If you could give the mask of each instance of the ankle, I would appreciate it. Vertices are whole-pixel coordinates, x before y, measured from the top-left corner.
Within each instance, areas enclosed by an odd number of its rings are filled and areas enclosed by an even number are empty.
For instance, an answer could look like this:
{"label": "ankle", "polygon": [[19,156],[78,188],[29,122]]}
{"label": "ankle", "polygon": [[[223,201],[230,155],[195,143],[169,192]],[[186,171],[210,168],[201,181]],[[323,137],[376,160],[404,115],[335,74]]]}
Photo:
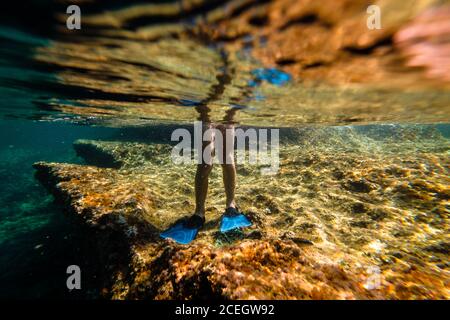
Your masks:
{"label": "ankle", "polygon": [[204,208],[203,210],[196,210],[198,209],[195,210],[193,215],[197,215],[201,217],[205,217],[205,212]]}
{"label": "ankle", "polygon": [[226,205],[226,209],[231,208],[235,208],[236,210],[237,206],[236,203],[233,201],[231,202]]}

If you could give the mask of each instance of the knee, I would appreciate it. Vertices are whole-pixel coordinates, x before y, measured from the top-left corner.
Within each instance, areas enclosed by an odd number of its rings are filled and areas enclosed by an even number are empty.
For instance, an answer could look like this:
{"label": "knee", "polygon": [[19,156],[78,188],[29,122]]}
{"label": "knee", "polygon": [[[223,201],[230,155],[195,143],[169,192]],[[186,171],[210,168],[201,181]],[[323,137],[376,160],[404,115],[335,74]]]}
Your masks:
{"label": "knee", "polygon": [[213,164],[202,163],[204,164],[199,164],[197,168],[199,169],[197,170],[205,174],[209,174],[211,171],[213,166],[211,165]]}
{"label": "knee", "polygon": [[230,152],[228,153],[224,153],[223,156],[222,166],[234,166],[235,162],[234,157],[234,153]]}
{"label": "knee", "polygon": [[232,170],[234,170],[235,166],[233,162],[233,164],[229,164],[225,163],[220,165],[222,166],[222,170],[227,171],[231,169]]}

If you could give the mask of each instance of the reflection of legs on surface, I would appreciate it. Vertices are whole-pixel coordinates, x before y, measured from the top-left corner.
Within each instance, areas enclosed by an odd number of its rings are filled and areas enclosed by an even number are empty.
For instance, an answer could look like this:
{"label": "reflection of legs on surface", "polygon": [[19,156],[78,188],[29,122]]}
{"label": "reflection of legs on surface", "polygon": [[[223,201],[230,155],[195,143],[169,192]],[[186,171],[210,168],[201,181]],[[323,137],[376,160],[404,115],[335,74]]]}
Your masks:
{"label": "reflection of legs on surface", "polygon": [[[225,115],[223,119],[223,121],[225,124],[225,126],[229,126],[234,124],[235,122],[235,116],[239,108],[231,108],[227,110]],[[234,126],[233,129],[234,131]]]}

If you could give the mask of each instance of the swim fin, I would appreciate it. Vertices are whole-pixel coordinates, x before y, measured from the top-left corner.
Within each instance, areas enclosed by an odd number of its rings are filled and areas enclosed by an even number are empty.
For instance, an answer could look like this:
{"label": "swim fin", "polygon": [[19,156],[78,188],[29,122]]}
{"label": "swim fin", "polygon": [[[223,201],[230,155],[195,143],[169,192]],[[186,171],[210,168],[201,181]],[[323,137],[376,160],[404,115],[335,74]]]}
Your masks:
{"label": "swim fin", "polygon": [[225,232],[239,228],[251,226],[252,224],[248,218],[243,214],[238,211],[237,209],[229,207],[225,212],[222,217],[220,228],[220,232]]}
{"label": "swim fin", "polygon": [[197,215],[190,216],[192,217],[182,219],[182,220],[176,223],[165,231],[160,234],[161,237],[165,239],[169,238],[181,244],[188,244],[196,238],[199,229],[203,226],[205,219]]}

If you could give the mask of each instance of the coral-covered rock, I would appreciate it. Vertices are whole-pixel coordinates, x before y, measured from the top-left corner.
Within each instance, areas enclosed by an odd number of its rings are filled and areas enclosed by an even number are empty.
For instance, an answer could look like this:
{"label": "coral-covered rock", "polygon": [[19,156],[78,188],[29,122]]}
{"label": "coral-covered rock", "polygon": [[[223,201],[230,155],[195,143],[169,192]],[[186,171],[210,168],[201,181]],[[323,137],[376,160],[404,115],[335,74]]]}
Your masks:
{"label": "coral-covered rock", "polygon": [[449,192],[448,155],[448,142],[436,132],[413,126],[399,129],[395,144],[384,131],[353,129],[319,128],[289,132],[290,142],[280,147],[280,169],[275,179],[261,174],[258,166],[244,165],[239,169],[238,201],[253,223],[253,227],[225,234],[217,232],[224,199],[219,172],[212,171],[206,217],[207,222],[191,245],[183,246],[160,238],[159,233],[182,216],[190,214],[194,208],[192,183],[196,166],[173,164],[170,159],[170,147],[166,145],[124,142],[80,141],[75,144],[88,151],[79,152],[90,164],[92,159],[106,158],[115,167],[36,162],[36,175],[71,212],[75,213],[82,225],[87,226],[104,273],[103,294],[107,297],[121,299],[165,299],[216,298],[239,299],[317,299],[402,298],[411,299],[448,298],[448,216],[446,205]]}

